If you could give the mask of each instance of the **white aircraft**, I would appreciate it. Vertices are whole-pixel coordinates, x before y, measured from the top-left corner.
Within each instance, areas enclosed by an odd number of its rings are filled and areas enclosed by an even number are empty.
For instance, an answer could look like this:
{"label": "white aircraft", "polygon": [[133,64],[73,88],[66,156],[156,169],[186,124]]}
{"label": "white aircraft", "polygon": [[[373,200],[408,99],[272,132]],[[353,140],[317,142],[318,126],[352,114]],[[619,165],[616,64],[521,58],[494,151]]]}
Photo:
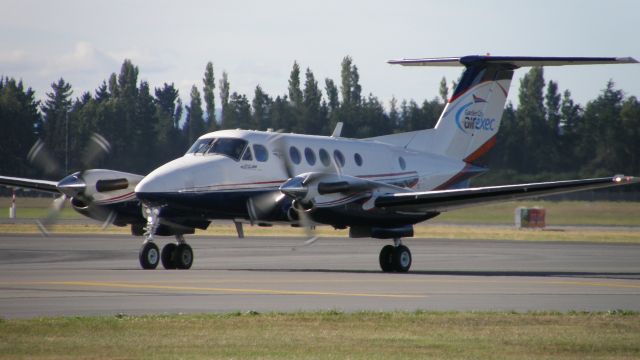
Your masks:
{"label": "white aircraft", "polygon": [[[637,183],[639,178],[618,175],[612,177],[473,188],[468,188],[468,180],[486,171],[478,161],[495,144],[514,69],[530,66],[638,63],[632,58],[521,57],[466,56],[462,57],[393,60],[388,63],[409,66],[461,66],[465,69],[435,128],[363,139],[349,139],[340,136],[342,124],[338,125],[331,136],[288,134],[270,131],[224,130],[202,135],[185,154],[144,176],[109,170],[88,170],[70,175],[58,182],[6,177],[0,177],[0,185],[62,193],[62,200],[70,197],[73,208],[87,216],[118,225],[131,225],[132,234],[145,236],[138,258],[143,269],[155,269],[160,261],[166,269],[189,269],[194,259],[192,248],[185,242],[184,235],[207,227],[212,219],[226,219],[235,222],[239,237],[243,237],[242,223],[262,226],[283,223],[310,228],[320,225],[330,225],[337,229],[348,229],[351,238],[368,237],[393,240],[393,245],[385,245],[378,256],[382,271],[408,272],[412,262],[411,252],[400,239],[413,236],[413,225],[453,209],[481,204]],[[174,235],[178,242],[165,245],[161,253],[155,242],[156,235]],[[46,158],[35,149],[31,155],[34,161],[46,163]],[[57,212],[65,201],[56,200],[53,207]],[[53,216],[43,221],[43,229],[54,220]],[[308,244],[318,238],[309,233]]]}

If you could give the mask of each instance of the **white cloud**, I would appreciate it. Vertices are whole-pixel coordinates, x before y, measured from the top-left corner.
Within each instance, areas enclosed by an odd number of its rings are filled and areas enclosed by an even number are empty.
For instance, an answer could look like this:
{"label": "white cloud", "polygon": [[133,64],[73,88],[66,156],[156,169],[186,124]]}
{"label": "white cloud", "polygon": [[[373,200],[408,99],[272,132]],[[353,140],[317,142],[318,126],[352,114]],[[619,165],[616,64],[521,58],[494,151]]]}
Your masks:
{"label": "white cloud", "polygon": [[118,63],[116,59],[104,52],[98,49],[90,43],[85,41],[81,41],[76,43],[72,52],[53,56],[50,61],[46,61],[41,71],[42,75],[56,76],[60,76],[71,73],[101,73],[103,77],[110,72],[114,71],[117,67]]}

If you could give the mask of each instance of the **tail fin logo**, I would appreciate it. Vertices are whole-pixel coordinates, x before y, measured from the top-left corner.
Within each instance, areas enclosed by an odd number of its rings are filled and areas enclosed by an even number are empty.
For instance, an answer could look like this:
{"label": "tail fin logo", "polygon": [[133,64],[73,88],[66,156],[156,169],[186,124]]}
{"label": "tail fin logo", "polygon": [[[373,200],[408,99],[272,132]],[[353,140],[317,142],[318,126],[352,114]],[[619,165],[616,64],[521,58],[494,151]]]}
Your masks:
{"label": "tail fin logo", "polygon": [[495,125],[496,119],[494,118],[485,117],[482,110],[477,110],[469,109],[469,107],[477,103],[486,103],[486,100],[473,95],[473,101],[464,105],[456,112],[455,119],[456,125],[463,133],[468,134],[468,131],[478,130],[479,131],[495,131]]}
{"label": "tail fin logo", "polygon": [[488,102],[486,100],[479,97],[474,94],[472,95],[474,103],[484,103]]}

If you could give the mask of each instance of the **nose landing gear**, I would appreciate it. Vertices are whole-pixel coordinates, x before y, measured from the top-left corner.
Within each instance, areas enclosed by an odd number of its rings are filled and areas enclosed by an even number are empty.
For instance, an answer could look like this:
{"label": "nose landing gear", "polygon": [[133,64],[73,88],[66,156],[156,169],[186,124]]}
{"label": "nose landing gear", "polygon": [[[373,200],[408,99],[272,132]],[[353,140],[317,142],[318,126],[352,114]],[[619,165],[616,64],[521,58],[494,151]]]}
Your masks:
{"label": "nose landing gear", "polygon": [[408,272],[411,266],[412,260],[412,256],[409,248],[403,245],[400,238],[394,238],[394,245],[387,245],[382,248],[379,257],[380,266],[383,272]]}

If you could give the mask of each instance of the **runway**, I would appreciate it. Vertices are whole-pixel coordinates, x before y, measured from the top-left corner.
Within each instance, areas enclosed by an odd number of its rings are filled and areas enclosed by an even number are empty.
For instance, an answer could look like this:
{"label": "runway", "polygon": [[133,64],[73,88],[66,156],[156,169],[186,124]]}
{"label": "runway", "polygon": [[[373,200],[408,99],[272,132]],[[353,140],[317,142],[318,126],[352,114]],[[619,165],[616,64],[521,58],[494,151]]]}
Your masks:
{"label": "runway", "polygon": [[[196,312],[333,310],[348,311],[377,310],[510,310],[519,311],[542,310],[602,310],[623,309],[640,311],[640,245],[577,243],[430,239],[409,239],[405,241],[413,253],[413,265],[409,274],[386,274],[379,272],[378,251],[386,242],[380,240],[332,238],[321,239],[311,247],[291,249],[305,241],[299,238],[251,238],[193,237],[187,239],[196,253],[192,270],[139,270],[137,256],[142,238],[118,235],[70,235],[45,238],[38,235],[0,235],[0,316],[7,318],[25,318],[37,316],[190,313]],[[172,239],[158,240],[160,247]]]}

